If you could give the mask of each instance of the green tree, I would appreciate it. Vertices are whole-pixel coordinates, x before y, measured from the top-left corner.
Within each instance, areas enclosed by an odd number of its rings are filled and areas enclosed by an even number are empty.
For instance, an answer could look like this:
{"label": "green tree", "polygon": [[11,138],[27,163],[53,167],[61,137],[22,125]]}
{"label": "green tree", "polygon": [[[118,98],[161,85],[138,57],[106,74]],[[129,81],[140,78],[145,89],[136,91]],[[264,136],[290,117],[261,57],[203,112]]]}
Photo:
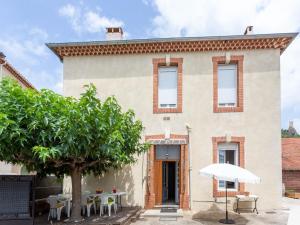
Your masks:
{"label": "green tree", "polygon": [[295,132],[291,132],[289,127],[289,129],[288,129],[281,129],[281,137],[284,138],[299,138],[300,136],[295,129]]}
{"label": "green tree", "polygon": [[28,89],[24,89],[12,80],[4,79],[0,85],[0,160],[15,164],[24,165],[28,171],[35,171],[40,175],[54,174],[59,177],[66,175],[71,176],[72,184],[72,220],[81,220],[81,177],[87,174],[93,174],[97,175],[105,173],[110,168],[119,168],[123,165],[133,163],[137,155],[148,149],[148,144],[141,143],[142,123],[136,119],[133,111],[122,112],[121,108],[114,97],[108,97],[103,103],[97,98],[95,86],[91,85],[86,86],[86,90],[78,99],[71,97],[65,97],[45,89],[39,92]]}

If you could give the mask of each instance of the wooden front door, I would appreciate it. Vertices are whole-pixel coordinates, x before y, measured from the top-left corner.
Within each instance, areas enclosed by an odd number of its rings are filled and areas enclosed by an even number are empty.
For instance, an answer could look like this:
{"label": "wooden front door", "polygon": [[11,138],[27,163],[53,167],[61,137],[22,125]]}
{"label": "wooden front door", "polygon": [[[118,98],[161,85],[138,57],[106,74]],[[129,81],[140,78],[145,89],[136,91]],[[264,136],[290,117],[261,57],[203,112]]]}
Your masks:
{"label": "wooden front door", "polygon": [[161,205],[162,203],[162,170],[162,161],[160,160],[155,160],[154,164],[155,170],[154,168],[155,174],[154,173],[155,190],[155,204],[157,205]]}
{"label": "wooden front door", "polygon": [[[178,170],[180,163],[177,162],[180,160],[180,146],[172,145],[174,146],[159,146],[161,151],[155,151],[154,170],[154,179],[155,205],[161,205],[167,201],[171,200],[169,197],[172,191],[172,199],[174,203],[178,203],[179,193],[180,182]],[[172,166],[173,170],[169,170],[170,164],[174,165]],[[155,150],[159,150],[156,147]],[[170,171],[173,174],[169,174]]]}

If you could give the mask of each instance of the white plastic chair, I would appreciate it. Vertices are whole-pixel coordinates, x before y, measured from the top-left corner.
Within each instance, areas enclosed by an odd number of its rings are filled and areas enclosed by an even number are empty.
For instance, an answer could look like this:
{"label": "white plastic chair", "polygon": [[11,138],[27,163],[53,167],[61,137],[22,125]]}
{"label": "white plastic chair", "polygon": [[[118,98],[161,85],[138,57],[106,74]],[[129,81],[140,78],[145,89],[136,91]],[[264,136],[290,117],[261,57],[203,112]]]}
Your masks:
{"label": "white plastic chair", "polygon": [[59,201],[61,199],[65,199],[67,200],[63,202],[64,206],[65,206],[64,210],[68,218],[70,217],[70,213],[72,205],[71,203],[71,199],[72,195],[70,194],[58,194],[57,196]]}
{"label": "white plastic chair", "polygon": [[94,208],[96,214],[96,205],[94,199],[92,198],[88,195],[84,194],[85,195],[82,195],[81,203],[82,205],[83,215],[85,215],[85,207],[87,210],[87,217],[90,217],[90,213],[92,205]]}
{"label": "white plastic chair", "polygon": [[58,201],[57,196],[49,196],[47,199],[48,204],[49,202],[50,208],[48,218],[48,222],[50,219],[51,218],[57,218],[58,222],[59,220],[60,222],[61,212],[64,207],[64,203]]}
{"label": "white plastic chair", "polygon": [[101,198],[100,207],[100,215],[101,217],[104,212],[104,207],[107,207],[108,209],[108,215],[111,216],[111,207],[113,204],[114,208],[115,215],[117,210],[116,196],[112,195],[101,195],[100,200]]}

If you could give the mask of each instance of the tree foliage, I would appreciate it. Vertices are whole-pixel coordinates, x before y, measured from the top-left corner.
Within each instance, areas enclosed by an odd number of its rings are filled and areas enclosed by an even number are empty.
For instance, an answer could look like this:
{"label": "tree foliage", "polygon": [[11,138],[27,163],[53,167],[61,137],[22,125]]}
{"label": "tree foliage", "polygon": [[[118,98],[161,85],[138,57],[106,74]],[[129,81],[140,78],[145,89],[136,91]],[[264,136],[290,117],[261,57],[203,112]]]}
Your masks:
{"label": "tree foliage", "polygon": [[284,138],[300,138],[300,135],[296,132],[298,131],[294,132],[291,132],[290,129],[281,129],[281,137]]}
{"label": "tree foliage", "polygon": [[78,99],[71,97],[65,97],[45,89],[39,92],[21,87],[15,82],[6,78],[0,84],[0,160],[12,163],[25,165],[28,171],[36,171],[39,175],[53,174],[57,176],[70,175],[75,170],[82,175],[91,174],[101,174],[112,168],[118,168],[125,164],[134,163],[136,155],[146,150],[148,146],[140,142],[141,134],[143,128],[141,122],[135,119],[135,115],[133,111],[122,112],[120,105],[114,97],[109,97],[103,102],[97,96],[95,85],[86,85],[86,90]]}

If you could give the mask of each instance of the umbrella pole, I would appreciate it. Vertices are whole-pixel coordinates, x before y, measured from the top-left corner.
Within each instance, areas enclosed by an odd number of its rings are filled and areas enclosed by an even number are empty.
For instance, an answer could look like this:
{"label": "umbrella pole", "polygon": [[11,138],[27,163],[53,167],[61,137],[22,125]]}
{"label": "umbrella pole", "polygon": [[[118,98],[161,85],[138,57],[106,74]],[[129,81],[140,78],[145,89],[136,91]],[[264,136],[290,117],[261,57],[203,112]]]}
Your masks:
{"label": "umbrella pole", "polygon": [[227,182],[225,183],[226,185],[226,189],[225,187],[226,191],[226,199],[225,197],[226,201],[226,221],[228,221],[228,213],[227,202],[228,204],[227,197],[228,193],[227,192]]}
{"label": "umbrella pole", "polygon": [[227,190],[227,180],[225,183],[225,191],[226,197],[225,195],[226,205],[226,218],[224,219],[219,220],[220,223],[227,224],[233,224],[235,223],[234,220],[230,220],[228,217],[228,213],[227,202],[227,193],[228,195]]}

